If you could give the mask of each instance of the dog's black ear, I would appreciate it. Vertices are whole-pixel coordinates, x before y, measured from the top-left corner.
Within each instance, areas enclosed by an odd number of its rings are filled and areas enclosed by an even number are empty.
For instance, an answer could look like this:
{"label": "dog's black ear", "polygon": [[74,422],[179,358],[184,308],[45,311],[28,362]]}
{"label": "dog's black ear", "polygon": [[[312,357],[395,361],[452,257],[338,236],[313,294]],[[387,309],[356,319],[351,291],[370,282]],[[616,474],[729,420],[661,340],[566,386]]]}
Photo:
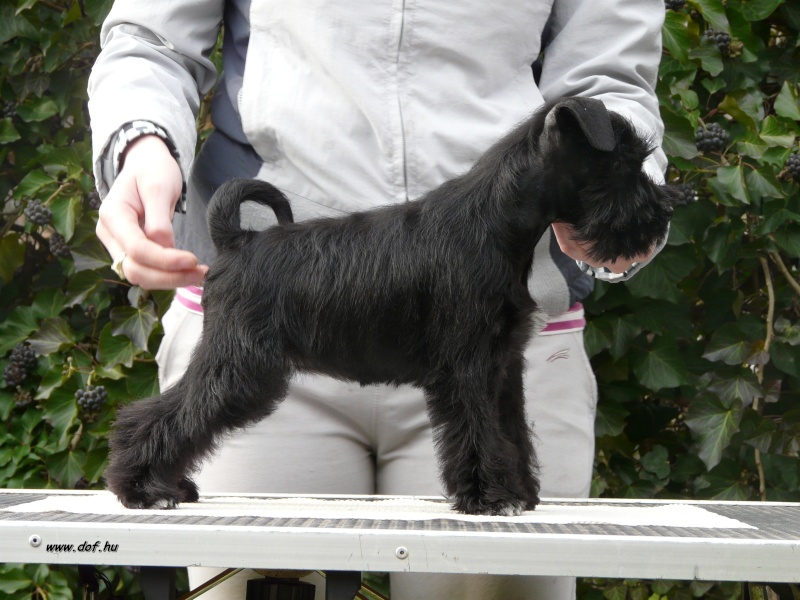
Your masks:
{"label": "dog's black ear", "polygon": [[557,126],[561,126],[562,119],[572,117],[591,146],[598,150],[605,151],[613,151],[616,145],[616,140],[610,116],[603,102],[593,98],[573,97],[563,100],[554,106],[547,118],[553,120]]}

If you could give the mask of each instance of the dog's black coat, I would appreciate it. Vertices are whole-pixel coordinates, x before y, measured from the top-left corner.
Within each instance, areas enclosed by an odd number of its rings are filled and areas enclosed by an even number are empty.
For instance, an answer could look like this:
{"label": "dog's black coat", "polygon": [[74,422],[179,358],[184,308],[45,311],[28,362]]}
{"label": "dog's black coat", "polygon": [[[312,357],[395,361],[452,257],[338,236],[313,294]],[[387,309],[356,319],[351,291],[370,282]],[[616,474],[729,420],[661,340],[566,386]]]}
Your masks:
{"label": "dog's black coat", "polygon": [[[531,335],[535,304],[527,289],[535,244],[555,219],[571,223],[579,239],[592,242],[595,258],[603,260],[643,254],[665,235],[675,193],[650,181],[641,168],[652,148],[623,117],[607,111],[601,101],[575,98],[549,104],[493,146],[466,174],[447,182],[416,201],[338,218],[291,223],[291,210],[283,194],[268,183],[238,179],[219,188],[209,210],[209,225],[219,256],[208,275],[203,295],[204,331],[184,378],[160,395],[120,409],[111,439],[111,460],[105,475],[110,488],[128,508],[198,500],[197,488],[189,477],[222,434],[269,416],[283,398],[293,371],[313,371],[363,383],[415,384],[425,391],[446,490],[456,509],[467,513],[516,514],[539,503],[534,451],[525,414],[522,378],[524,348]],[[272,206],[281,224],[262,232],[242,231],[239,225],[239,205],[246,199]]]}

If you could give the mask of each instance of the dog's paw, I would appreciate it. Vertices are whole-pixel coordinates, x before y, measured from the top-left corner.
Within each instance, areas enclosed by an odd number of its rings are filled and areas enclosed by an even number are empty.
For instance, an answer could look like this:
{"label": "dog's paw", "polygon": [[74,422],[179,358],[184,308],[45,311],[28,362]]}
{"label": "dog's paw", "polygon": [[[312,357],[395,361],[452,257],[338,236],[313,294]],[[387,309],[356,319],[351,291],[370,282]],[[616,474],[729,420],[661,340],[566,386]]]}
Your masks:
{"label": "dog's paw", "polygon": [[183,478],[175,484],[170,484],[146,475],[141,475],[124,481],[116,477],[107,479],[111,491],[115,494],[122,505],[131,509],[174,509],[182,502],[196,502],[199,498],[197,487],[191,479]]}
{"label": "dog's paw", "polygon": [[523,501],[511,501],[509,502],[498,502],[491,506],[491,512],[485,514],[490,514],[494,516],[519,516],[525,512],[527,504]]}
{"label": "dog's paw", "polygon": [[509,498],[490,500],[483,498],[456,497],[453,503],[453,507],[456,511],[468,514],[494,516],[518,516],[525,512],[529,504],[524,500],[513,498]]}
{"label": "dog's paw", "polygon": [[525,510],[533,511],[540,503],[540,499],[537,494],[533,496],[528,498],[527,502],[525,504]]}

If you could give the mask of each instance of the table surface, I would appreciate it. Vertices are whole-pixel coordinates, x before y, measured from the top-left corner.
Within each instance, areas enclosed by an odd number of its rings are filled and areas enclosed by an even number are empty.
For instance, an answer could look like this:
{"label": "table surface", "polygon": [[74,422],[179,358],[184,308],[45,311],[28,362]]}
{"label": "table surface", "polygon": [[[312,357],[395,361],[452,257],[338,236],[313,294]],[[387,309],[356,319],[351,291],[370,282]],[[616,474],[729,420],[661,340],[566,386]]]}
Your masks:
{"label": "table surface", "polygon": [[244,567],[270,569],[309,569],[355,571],[398,571],[582,576],[591,577],[800,582],[800,504],[624,500],[546,500],[535,510],[516,517],[469,516],[453,512],[442,498],[364,496],[204,495],[198,503],[184,504],[173,510],[131,510],[123,508],[108,491],[0,490],[0,561],[26,563]]}

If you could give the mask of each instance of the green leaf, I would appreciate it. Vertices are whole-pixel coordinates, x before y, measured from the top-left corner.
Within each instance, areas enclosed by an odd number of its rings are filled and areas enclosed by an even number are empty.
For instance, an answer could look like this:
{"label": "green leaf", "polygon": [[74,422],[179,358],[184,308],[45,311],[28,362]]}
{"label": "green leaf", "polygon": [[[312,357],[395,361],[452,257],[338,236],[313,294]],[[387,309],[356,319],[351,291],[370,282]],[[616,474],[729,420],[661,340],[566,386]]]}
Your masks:
{"label": "green leaf", "polygon": [[600,401],[597,406],[597,412],[595,422],[595,433],[598,438],[606,436],[616,437],[622,433],[626,425],[625,419],[631,413],[618,403],[610,401]]}
{"label": "green leaf", "polygon": [[19,104],[17,108],[17,113],[22,120],[26,122],[38,122],[43,121],[59,113],[58,104],[51,98],[45,97],[39,98]]}
{"label": "green leaf", "polygon": [[730,365],[739,365],[744,364],[752,353],[752,342],[745,338],[745,334],[737,324],[733,323],[728,323],[719,328],[712,336],[702,356],[706,359],[712,361],[720,361]]}
{"label": "green leaf", "polygon": [[60,317],[53,317],[42,320],[38,331],[31,335],[28,340],[33,349],[40,355],[48,355],[55,352],[59,352],[70,347],[76,343],[76,339],[74,333],[66,321]]}
{"label": "green leaf", "polygon": [[107,465],[108,449],[103,447],[87,451],[84,469],[84,473],[88,481],[92,483],[99,481]]}
{"label": "green leaf", "polygon": [[52,395],[53,391],[59,388],[64,382],[64,378],[60,369],[56,367],[46,371],[37,389],[35,397],[37,400],[42,399],[46,400]]}
{"label": "green leaf", "polygon": [[77,418],[77,405],[74,396],[74,394],[64,389],[58,389],[53,391],[49,398],[43,403],[42,416],[53,428],[56,434],[59,447],[64,448],[68,440],[70,430],[76,422]]}
{"label": "green leaf", "polygon": [[740,404],[725,405],[718,397],[700,396],[693,401],[686,417],[686,423],[699,443],[699,456],[709,470],[720,463],[723,451],[728,447],[733,436],[738,430],[743,411]]}
{"label": "green leaf", "polygon": [[104,279],[97,271],[91,270],[82,270],[71,277],[68,283],[65,301],[65,305],[70,307],[81,304],[103,284]]}
{"label": "green leaf", "polygon": [[52,288],[47,288],[37,293],[32,304],[33,313],[36,318],[40,318],[56,317],[60,315],[65,305],[65,299],[63,294],[58,289]]}
{"label": "green leaf", "polygon": [[732,375],[727,375],[710,385],[708,389],[712,391],[716,394],[727,404],[731,404],[737,402],[745,407],[749,406],[755,398],[762,396],[762,391],[753,372],[746,369],[741,369]]}
{"label": "green leaf", "polygon": [[4,44],[8,41],[18,37],[36,37],[37,31],[24,16],[16,16],[13,6],[9,4],[5,4],[0,11],[0,44]]}
{"label": "green leaf", "polygon": [[24,590],[31,590],[35,587],[32,581],[24,572],[20,571],[13,574],[3,573],[3,576],[0,580],[0,592],[7,593],[9,598],[14,597],[23,597],[16,594]]}
{"label": "green leaf", "polygon": [[8,144],[18,140],[22,137],[14,126],[11,117],[7,117],[0,120],[0,145],[4,144]]}
{"label": "green leaf", "polygon": [[717,171],[717,175],[716,180],[721,184],[722,188],[730,194],[734,198],[746,204],[750,204],[750,199],[744,177],[744,172],[742,166],[730,166],[728,167],[720,167]]}
{"label": "green leaf", "polygon": [[75,2],[67,12],[64,17],[63,26],[67,26],[82,18],[82,8],[81,3]]}
{"label": "green leaf", "polygon": [[794,130],[774,116],[770,115],[765,118],[761,124],[759,137],[770,146],[778,146],[788,148],[794,147],[796,134]]}
{"label": "green leaf", "polygon": [[9,313],[7,317],[0,325],[0,356],[4,355],[15,346],[19,343],[25,341],[31,333],[37,329],[38,323],[31,307],[25,306],[21,306],[16,308]]}
{"label": "green leaf", "polygon": [[651,451],[643,456],[640,461],[643,468],[650,473],[663,480],[669,477],[670,471],[669,453],[666,448],[660,445],[655,445]]}
{"label": "green leaf", "polygon": [[794,346],[781,342],[776,342],[771,345],[769,351],[772,364],[785,373],[800,379],[800,346]]}
{"label": "green leaf", "polygon": [[619,583],[608,589],[603,592],[603,597],[607,600],[626,600],[628,593],[628,586],[623,583]]}
{"label": "green leaf", "polygon": [[102,244],[95,238],[91,238],[77,247],[71,248],[71,253],[74,261],[76,273],[92,269],[98,269],[106,266],[110,266],[111,262],[108,252]]}
{"label": "green leaf", "polygon": [[15,16],[17,16],[21,13],[27,10],[36,5],[39,0],[22,0],[17,6]]}
{"label": "green leaf", "polygon": [[771,169],[764,168],[763,172],[759,170],[755,169],[748,170],[745,175],[746,184],[751,196],[756,199],[771,198],[782,198],[783,194],[776,179]]}
{"label": "green leaf", "polygon": [[719,108],[736,119],[736,121],[746,126],[751,129],[755,129],[757,123],[761,122],[764,117],[764,111],[763,107],[764,99],[764,95],[760,93],[746,92],[739,91],[727,95],[719,105]]}
{"label": "green leaf", "polygon": [[130,339],[126,337],[114,336],[111,331],[111,324],[109,323],[102,330],[100,336],[97,353],[97,360],[104,364],[108,368],[121,364],[128,367],[132,366],[134,357],[136,353],[135,349]]}
{"label": "green leaf", "polygon": [[794,324],[784,317],[780,317],[774,321],[774,330],[776,335],[776,339],[787,343],[793,346],[800,345],[800,324]]}
{"label": "green leaf", "polygon": [[584,343],[586,348],[587,354],[590,358],[602,351],[610,346],[610,328],[600,319],[595,319],[588,321],[584,333]]}
{"label": "green leaf", "polygon": [[44,188],[58,182],[53,177],[40,170],[33,170],[24,177],[15,190],[14,197],[18,199],[35,196],[40,191]]}
{"label": "green leaf", "polygon": [[708,22],[712,29],[729,33],[731,33],[730,26],[726,15],[724,6],[721,0],[695,0],[694,2],[697,6],[704,19]]}
{"label": "green leaf", "polygon": [[769,146],[761,140],[756,131],[748,129],[742,138],[737,139],[735,145],[738,152],[743,155],[758,159],[762,158],[769,148]]}
{"label": "green leaf", "polygon": [[127,393],[130,398],[140,398],[156,396],[159,392],[158,373],[157,365],[153,362],[141,364],[137,363],[137,368],[129,373],[125,379]]}
{"label": "green leaf", "polygon": [[775,231],[777,229],[788,223],[800,223],[800,214],[786,209],[781,208],[770,214],[764,214],[764,218],[760,222],[755,231],[758,236],[764,236]]}
{"label": "green leaf", "polygon": [[80,215],[82,202],[80,198],[75,196],[69,197],[60,196],[50,203],[49,207],[53,214],[52,222],[57,231],[62,234],[67,241],[72,238],[75,228],[76,221]]}
{"label": "green leaf", "polygon": [[741,240],[738,234],[737,228],[729,222],[722,222],[709,227],[702,242],[702,247],[705,251],[709,260],[721,271],[724,271],[731,268],[741,256]]}
{"label": "green leaf", "polygon": [[111,310],[112,333],[116,336],[123,335],[129,338],[135,346],[147,352],[148,340],[158,320],[153,303],[148,301],[138,308],[128,307],[117,307]]}
{"label": "green leaf", "polygon": [[688,57],[687,49],[691,47],[687,26],[689,22],[689,18],[686,14],[669,11],[666,14],[662,32],[662,42],[664,46],[674,58],[682,62],[686,61]]}
{"label": "green leaf", "polygon": [[57,480],[63,488],[74,488],[75,483],[83,476],[83,468],[86,458],[84,452],[79,450],[65,450],[48,456],[45,461],[48,470],[51,476]]}
{"label": "green leaf", "polygon": [[668,246],[660,253],[645,267],[624,284],[633,296],[640,298],[664,299],[674,302],[681,302],[684,293],[677,287],[677,282],[684,278],[696,268],[697,263],[693,248],[687,246]]}
{"label": "green leaf", "polygon": [[714,44],[706,43],[699,46],[693,47],[689,53],[690,58],[699,60],[703,70],[713,77],[717,77],[724,69],[724,65],[720,50]]}
{"label": "green leaf", "polygon": [[694,158],[699,155],[695,142],[695,131],[690,121],[686,118],[668,110],[662,109],[661,114],[665,127],[664,137],[662,145],[665,152],[670,156],[677,156],[689,160]]}
{"label": "green leaf", "polygon": [[778,245],[792,256],[800,256],[800,226],[793,224],[788,224],[774,233],[773,236]]}
{"label": "green leaf", "polygon": [[633,340],[640,334],[641,328],[624,318],[616,318],[611,321],[612,332],[611,337],[610,353],[615,360],[620,358],[627,353]]}
{"label": "green leaf", "polygon": [[4,283],[9,283],[13,280],[14,272],[24,264],[25,254],[25,246],[20,237],[16,232],[10,232],[0,238],[0,278]]}
{"label": "green leaf", "polygon": [[780,116],[796,121],[800,121],[800,101],[798,101],[798,95],[796,87],[785,81],[780,92],[776,98],[774,106],[776,113]]}
{"label": "green leaf", "polygon": [[744,18],[749,21],[762,21],[771,15],[777,7],[783,4],[784,0],[747,0],[741,3],[741,13]]}
{"label": "green leaf", "polygon": [[664,336],[658,336],[648,351],[644,352],[634,367],[634,371],[640,383],[653,391],[658,391],[665,388],[674,388],[688,383],[688,373],[682,356],[678,350],[675,340]]}
{"label": "green leaf", "polygon": [[83,166],[81,157],[75,147],[57,147],[47,153],[42,160],[46,171],[54,175],[61,173],[66,173],[70,179],[74,179],[79,177],[83,170]]}

